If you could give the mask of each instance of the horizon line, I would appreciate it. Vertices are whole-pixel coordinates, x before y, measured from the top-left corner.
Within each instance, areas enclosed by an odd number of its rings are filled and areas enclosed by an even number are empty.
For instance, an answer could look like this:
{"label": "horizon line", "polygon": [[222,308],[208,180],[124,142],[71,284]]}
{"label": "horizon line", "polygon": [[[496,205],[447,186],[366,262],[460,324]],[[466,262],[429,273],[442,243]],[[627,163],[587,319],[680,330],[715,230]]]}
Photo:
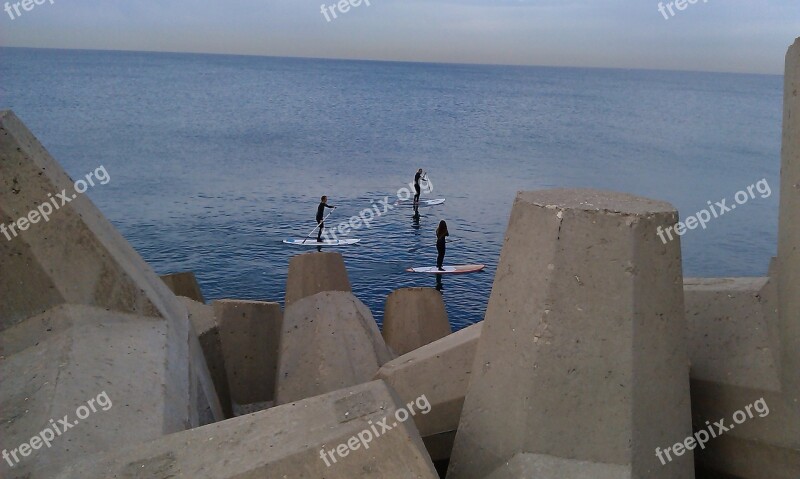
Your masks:
{"label": "horizon line", "polygon": [[736,75],[771,76],[784,77],[784,73],[735,72],[729,71],[652,68],[588,66],[566,65],[519,64],[489,63],[472,63],[440,61],[405,60],[391,60],[385,59],[301,56],[288,56],[248,53],[231,53],[180,51],[146,50],[113,49],[93,48],[69,48],[16,46],[0,45],[0,48],[42,50],[67,51],[102,52],[165,54],[204,55],[242,57],[254,57],[280,59],[314,60],[321,61],[344,61],[382,63],[464,66],[508,67],[525,68],[550,68],[604,70],[639,71],[685,73],[698,73]]}

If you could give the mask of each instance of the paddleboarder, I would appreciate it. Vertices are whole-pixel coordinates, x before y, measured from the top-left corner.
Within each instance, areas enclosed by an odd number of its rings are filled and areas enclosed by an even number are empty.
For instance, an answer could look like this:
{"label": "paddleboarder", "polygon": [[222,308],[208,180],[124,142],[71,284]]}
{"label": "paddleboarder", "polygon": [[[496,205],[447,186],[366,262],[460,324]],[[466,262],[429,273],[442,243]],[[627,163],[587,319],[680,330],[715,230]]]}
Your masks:
{"label": "paddleboarder", "polygon": [[335,206],[331,206],[327,204],[327,196],[322,196],[320,203],[317,210],[316,216],[316,220],[318,224],[318,231],[317,242],[322,242],[322,237],[324,226],[324,221],[323,223],[324,216],[324,212],[325,208],[335,209]]}
{"label": "paddleboarder", "polygon": [[422,168],[419,168],[415,176],[414,181],[415,194],[413,200],[413,204],[416,212],[419,205],[419,200],[421,193],[420,181],[427,181],[426,176],[424,173]]}
{"label": "paddleboarder", "polygon": [[439,271],[444,271],[443,267],[443,263],[446,251],[446,238],[449,234],[446,222],[443,220],[441,220],[436,230],[437,241],[436,243],[438,255],[437,260],[437,267]]}

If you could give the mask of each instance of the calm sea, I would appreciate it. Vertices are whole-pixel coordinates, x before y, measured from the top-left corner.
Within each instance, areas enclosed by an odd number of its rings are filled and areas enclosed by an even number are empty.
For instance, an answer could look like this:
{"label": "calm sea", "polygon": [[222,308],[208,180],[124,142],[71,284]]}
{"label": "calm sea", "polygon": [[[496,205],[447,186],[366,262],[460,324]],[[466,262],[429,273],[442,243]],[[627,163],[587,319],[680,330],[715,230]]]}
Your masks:
{"label": "calm sea", "polygon": [[380,322],[386,294],[399,287],[435,285],[435,278],[404,273],[405,267],[435,263],[435,226],[440,219],[447,219],[453,241],[449,246],[447,263],[487,263],[486,272],[443,279],[443,294],[455,329],[482,320],[515,192],[552,187],[588,187],[617,190],[670,201],[685,217],[736,192],[766,178],[773,195],[757,198],[682,238],[685,276],[763,276],[776,245],[782,91],[782,77],[681,72],[364,62],[209,55],[0,49],[0,108],[12,108],[75,179],[103,164],[112,180],[87,192],[91,198],[158,273],[193,270],[208,299],[231,298],[282,301],[289,258],[303,250],[282,245],[282,238],[304,236],[312,229],[318,198],[325,193],[338,208],[327,224],[337,224],[405,186],[420,166],[430,173],[435,196],[448,199],[443,206],[423,210],[417,225],[410,209],[392,211],[351,236],[362,238],[361,244],[342,250],[356,295],[368,305]]}

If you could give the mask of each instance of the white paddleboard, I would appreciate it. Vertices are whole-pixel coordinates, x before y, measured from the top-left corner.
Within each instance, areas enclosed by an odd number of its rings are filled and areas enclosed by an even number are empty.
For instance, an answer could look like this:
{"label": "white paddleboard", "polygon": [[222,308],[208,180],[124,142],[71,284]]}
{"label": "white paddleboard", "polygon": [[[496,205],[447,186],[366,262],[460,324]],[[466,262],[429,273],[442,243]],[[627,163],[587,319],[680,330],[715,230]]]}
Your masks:
{"label": "white paddleboard", "polygon": [[[435,199],[419,200],[419,206],[421,207],[441,205],[446,202],[444,198],[438,198],[440,199]],[[395,206],[402,206],[413,207],[413,200],[398,200],[395,204]]]}
{"label": "white paddleboard", "polygon": [[484,269],[486,265],[480,264],[472,264],[466,265],[443,266],[443,271],[434,266],[435,267],[421,267],[409,268],[405,271],[416,273],[443,274],[463,274],[477,272]]}
{"label": "white paddleboard", "polygon": [[307,239],[291,239],[283,240],[283,243],[291,245],[302,246],[309,246],[313,247],[320,246],[326,246],[331,247],[352,245],[358,243],[361,239],[352,239],[330,240],[317,241],[314,237]]}

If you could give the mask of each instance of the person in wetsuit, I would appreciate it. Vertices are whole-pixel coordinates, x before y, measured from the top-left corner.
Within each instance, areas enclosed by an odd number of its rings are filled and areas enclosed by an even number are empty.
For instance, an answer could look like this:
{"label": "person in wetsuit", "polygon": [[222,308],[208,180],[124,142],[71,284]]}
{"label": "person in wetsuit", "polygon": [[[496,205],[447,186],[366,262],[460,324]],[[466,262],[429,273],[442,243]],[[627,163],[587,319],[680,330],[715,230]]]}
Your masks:
{"label": "person in wetsuit", "polygon": [[439,271],[444,271],[443,267],[443,263],[446,251],[446,238],[449,234],[446,222],[443,220],[441,220],[436,230],[437,240],[436,244],[437,248],[438,255],[437,260],[437,267]]}
{"label": "person in wetsuit", "polygon": [[317,242],[322,242],[322,235],[324,227],[323,218],[324,220],[324,212],[325,208],[335,209],[335,206],[331,206],[327,204],[327,196],[322,196],[320,203],[317,210],[316,216],[316,220],[318,224],[318,231]]}
{"label": "person in wetsuit", "polygon": [[413,204],[416,209],[419,205],[419,200],[421,192],[420,181],[421,179],[424,180],[424,174],[422,168],[419,168],[414,178],[414,182],[415,194],[413,200]]}

